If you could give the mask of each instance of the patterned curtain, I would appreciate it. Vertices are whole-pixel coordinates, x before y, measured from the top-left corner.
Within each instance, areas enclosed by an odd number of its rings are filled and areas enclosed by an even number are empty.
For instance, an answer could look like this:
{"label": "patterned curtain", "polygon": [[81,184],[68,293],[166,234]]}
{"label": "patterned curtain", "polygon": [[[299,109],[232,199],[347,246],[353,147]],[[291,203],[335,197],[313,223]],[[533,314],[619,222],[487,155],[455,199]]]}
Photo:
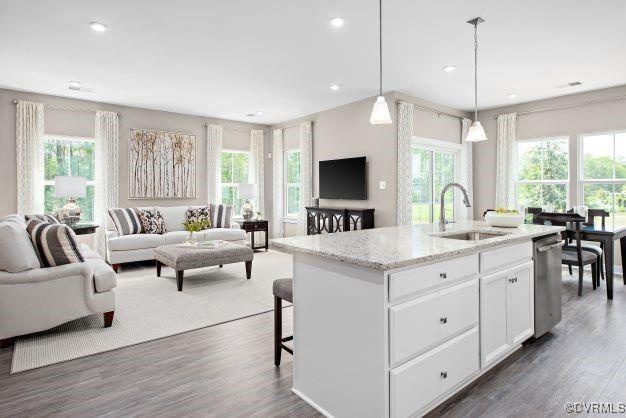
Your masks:
{"label": "patterned curtain", "polygon": [[19,101],[16,106],[16,147],[17,169],[17,213],[21,215],[30,214],[39,214],[44,213],[44,104],[24,101]]}
{"label": "patterned curtain", "polygon": [[273,131],[273,199],[272,222],[271,231],[272,229],[272,237],[277,238],[283,237],[284,233],[283,217],[284,205],[284,183],[283,185],[284,175],[283,169],[284,165],[283,156],[284,151],[283,146],[283,133],[282,129],[277,129]]}
{"label": "patterned curtain", "polygon": [[460,203],[460,215],[459,219],[464,220],[473,220],[473,142],[465,141],[466,137],[472,122],[473,121],[464,117],[461,121],[461,139],[462,147],[460,159],[460,182],[466,189],[468,193],[471,207],[467,209],[463,203],[463,197],[461,192],[457,189],[455,189],[456,197]]}
{"label": "patterned curtain", "polygon": [[311,205],[312,193],[312,143],[313,137],[312,126],[312,122],[303,122],[300,126],[300,139],[299,143],[301,163],[300,172],[300,206],[297,229],[298,235],[307,235],[307,215],[305,207]]}
{"label": "patterned curtain", "polygon": [[397,210],[397,226],[412,225],[412,192],[413,188],[412,183],[412,152],[411,147],[413,135],[413,120],[414,108],[413,104],[405,102],[400,102],[398,106],[398,177]]}
{"label": "patterned curtain", "polygon": [[223,129],[222,125],[215,125],[207,124],[207,178],[208,204],[217,204],[221,203],[221,157],[222,151]]}
{"label": "patterned curtain", "polygon": [[257,201],[255,207],[256,211],[260,211],[263,216],[265,215],[264,204],[264,130],[251,130],[250,144],[249,175],[250,183],[257,185]]}
{"label": "patterned curtain", "polygon": [[106,254],[105,223],[108,209],[118,207],[119,203],[119,122],[117,113],[101,111],[97,111],[95,117],[95,178],[96,184],[95,191],[94,220],[100,227],[96,229],[94,245],[96,251],[105,258]]}
{"label": "patterned curtain", "polygon": [[516,134],[516,113],[498,115],[497,122],[498,126],[497,137],[497,155],[496,178],[496,197],[495,208],[501,208],[513,209],[517,208],[515,185],[517,178],[517,157]]}

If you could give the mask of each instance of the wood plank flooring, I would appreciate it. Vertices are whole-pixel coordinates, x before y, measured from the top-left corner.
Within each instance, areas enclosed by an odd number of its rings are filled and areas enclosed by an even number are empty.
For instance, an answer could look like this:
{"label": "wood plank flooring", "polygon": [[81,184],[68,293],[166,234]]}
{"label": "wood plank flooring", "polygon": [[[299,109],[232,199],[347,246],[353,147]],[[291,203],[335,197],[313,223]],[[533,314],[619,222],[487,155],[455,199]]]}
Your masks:
{"label": "wood plank flooring", "polygon": [[[308,417],[320,415],[291,392],[292,370],[291,356],[283,352],[283,364],[279,369],[273,366],[273,315],[269,313],[81,359],[9,376],[12,349],[0,349],[0,417],[36,416],[109,417],[131,416]],[[433,412],[432,416],[466,417],[471,416],[565,416],[563,405],[565,401],[626,401],[626,290],[619,277],[615,282],[615,300],[607,302],[604,286],[594,293],[588,277],[582,298],[576,296],[576,280],[564,274],[564,320],[550,334],[526,346],[463,392]],[[291,332],[291,308],[286,308],[284,317],[286,334]]]}

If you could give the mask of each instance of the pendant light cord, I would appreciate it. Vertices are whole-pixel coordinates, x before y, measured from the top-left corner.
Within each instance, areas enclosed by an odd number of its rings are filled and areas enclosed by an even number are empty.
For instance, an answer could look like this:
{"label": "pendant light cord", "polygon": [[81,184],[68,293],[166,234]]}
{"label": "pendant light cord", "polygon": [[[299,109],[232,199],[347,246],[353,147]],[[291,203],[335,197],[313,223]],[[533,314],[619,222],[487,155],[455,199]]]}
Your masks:
{"label": "pendant light cord", "polygon": [[383,69],[382,56],[382,0],[379,0],[379,96],[382,96],[382,73]]}
{"label": "pendant light cord", "polygon": [[478,101],[477,97],[478,93],[478,85],[477,87],[478,79],[477,74],[478,68],[477,70],[478,64],[478,47],[477,28],[479,21],[478,23],[478,19],[474,24],[474,50],[475,72],[475,121],[479,120],[478,119],[477,114],[477,109]]}

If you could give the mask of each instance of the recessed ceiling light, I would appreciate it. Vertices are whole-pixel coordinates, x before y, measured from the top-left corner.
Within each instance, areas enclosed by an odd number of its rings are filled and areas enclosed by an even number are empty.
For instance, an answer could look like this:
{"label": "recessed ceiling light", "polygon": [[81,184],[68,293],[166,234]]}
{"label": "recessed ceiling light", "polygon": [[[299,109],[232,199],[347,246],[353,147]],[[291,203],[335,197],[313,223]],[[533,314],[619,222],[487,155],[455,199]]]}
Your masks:
{"label": "recessed ceiling light", "polygon": [[74,90],[80,90],[81,86],[81,83],[77,81],[69,81],[69,89]]}
{"label": "recessed ceiling light", "polygon": [[331,90],[333,91],[337,91],[339,90],[339,86],[336,84],[332,84],[330,87]]}
{"label": "recessed ceiling light", "polygon": [[345,22],[345,19],[341,17],[334,17],[336,18],[332,18],[330,22],[332,26],[338,28],[343,26]]}
{"label": "recessed ceiling light", "polygon": [[262,116],[263,114],[263,112],[261,111],[256,111],[255,114],[257,116]]}
{"label": "recessed ceiling light", "polygon": [[508,96],[510,99],[514,99],[518,97],[519,96],[515,93],[512,93],[508,94]]}
{"label": "recessed ceiling light", "polygon": [[102,23],[93,21],[95,22],[90,22],[90,26],[92,29],[93,30],[97,32],[105,32],[108,28],[108,26]]}
{"label": "recessed ceiling light", "polygon": [[454,72],[456,70],[456,66],[452,65],[448,65],[444,67],[443,70],[448,73]]}

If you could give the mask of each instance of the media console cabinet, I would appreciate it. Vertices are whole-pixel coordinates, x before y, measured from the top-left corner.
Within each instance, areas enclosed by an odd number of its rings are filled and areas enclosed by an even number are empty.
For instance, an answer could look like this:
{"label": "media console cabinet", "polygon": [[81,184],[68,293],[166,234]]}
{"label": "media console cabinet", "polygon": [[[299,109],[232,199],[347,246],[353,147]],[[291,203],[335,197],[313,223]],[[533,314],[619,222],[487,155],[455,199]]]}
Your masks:
{"label": "media console cabinet", "polygon": [[311,206],[306,207],[307,213],[307,235],[312,235],[326,233],[330,233],[374,228],[374,209],[352,208],[330,207]]}

